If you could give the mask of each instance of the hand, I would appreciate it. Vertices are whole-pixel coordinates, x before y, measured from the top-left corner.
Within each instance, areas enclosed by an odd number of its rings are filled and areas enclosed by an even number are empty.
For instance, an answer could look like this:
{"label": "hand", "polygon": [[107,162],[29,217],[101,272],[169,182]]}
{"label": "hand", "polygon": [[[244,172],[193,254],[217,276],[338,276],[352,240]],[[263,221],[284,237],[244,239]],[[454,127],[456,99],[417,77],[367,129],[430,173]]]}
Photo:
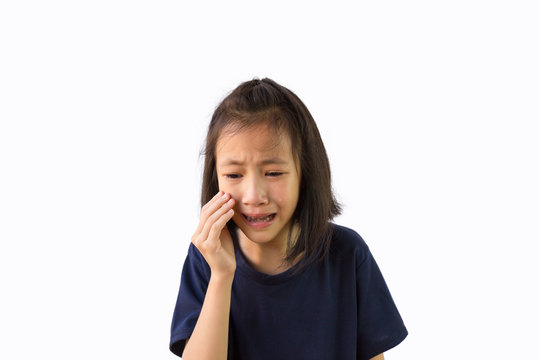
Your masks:
{"label": "hand", "polygon": [[228,193],[224,193],[220,191],[216,196],[203,206],[200,217],[200,221],[196,230],[191,239],[192,243],[197,247],[211,268],[212,275],[230,275],[234,274],[236,267],[234,248],[231,236],[225,224],[233,217],[234,213],[233,207],[235,202]]}

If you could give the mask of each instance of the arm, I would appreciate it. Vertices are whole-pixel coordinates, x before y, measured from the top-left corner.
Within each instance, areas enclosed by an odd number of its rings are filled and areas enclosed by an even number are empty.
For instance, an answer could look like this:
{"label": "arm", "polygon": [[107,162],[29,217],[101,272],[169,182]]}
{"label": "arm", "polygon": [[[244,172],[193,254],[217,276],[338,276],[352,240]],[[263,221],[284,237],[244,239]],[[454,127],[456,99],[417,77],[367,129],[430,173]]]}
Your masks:
{"label": "arm", "polygon": [[201,312],[191,337],[187,340],[183,355],[183,360],[198,359],[196,360],[209,359],[226,359],[227,357],[229,320],[230,304],[232,284],[233,277],[217,276],[212,275],[209,284]]}
{"label": "arm", "polygon": [[226,360],[228,349],[228,340],[229,320],[232,286],[236,265],[233,245],[231,236],[226,227],[226,223],[232,218],[234,202],[230,195],[220,192],[203,207],[199,224],[192,238],[193,244],[198,248],[210,267],[211,273],[203,304],[196,324],[190,338],[186,342],[182,357],[186,360]]}
{"label": "arm", "polygon": [[370,359],[371,360],[384,360],[384,353],[382,353]]}

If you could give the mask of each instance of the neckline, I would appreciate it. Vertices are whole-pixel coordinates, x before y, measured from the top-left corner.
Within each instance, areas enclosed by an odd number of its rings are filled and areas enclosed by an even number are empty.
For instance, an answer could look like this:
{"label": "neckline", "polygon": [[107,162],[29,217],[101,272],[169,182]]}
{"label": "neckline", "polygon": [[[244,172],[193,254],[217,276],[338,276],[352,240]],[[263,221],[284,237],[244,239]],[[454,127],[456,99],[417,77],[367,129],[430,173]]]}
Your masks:
{"label": "neckline", "polygon": [[247,261],[240,248],[238,240],[236,236],[233,236],[233,242],[235,250],[235,255],[237,266],[237,270],[247,277],[252,279],[262,284],[271,285],[275,285],[284,283],[296,278],[304,272],[309,265],[307,265],[295,273],[295,272],[300,266],[304,264],[305,259],[302,259],[288,269],[278,274],[269,274],[263,273],[253,268]]}

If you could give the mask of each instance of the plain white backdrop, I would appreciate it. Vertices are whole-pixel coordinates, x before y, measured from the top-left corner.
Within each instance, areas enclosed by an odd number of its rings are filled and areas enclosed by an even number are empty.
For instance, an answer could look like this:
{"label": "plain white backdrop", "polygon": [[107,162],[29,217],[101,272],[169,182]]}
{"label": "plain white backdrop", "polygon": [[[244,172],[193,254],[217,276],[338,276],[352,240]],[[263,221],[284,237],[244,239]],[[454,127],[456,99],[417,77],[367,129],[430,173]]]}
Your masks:
{"label": "plain white backdrop", "polygon": [[538,3],[531,1],[345,1],[201,2],[107,0],[103,1],[3,1],[0,6],[0,303],[0,359],[175,359],[168,349],[170,324],[188,243],[198,220],[202,159],[199,155],[210,116],[220,100],[241,82],[256,77],[269,77],[294,91],[305,102],[318,124],[330,158],[336,193],[345,211],[335,222],[354,228],[367,241],[382,270],[410,334],[403,343],[386,354],[387,359],[489,359],[538,358],[539,289],[540,151],[540,28]]}

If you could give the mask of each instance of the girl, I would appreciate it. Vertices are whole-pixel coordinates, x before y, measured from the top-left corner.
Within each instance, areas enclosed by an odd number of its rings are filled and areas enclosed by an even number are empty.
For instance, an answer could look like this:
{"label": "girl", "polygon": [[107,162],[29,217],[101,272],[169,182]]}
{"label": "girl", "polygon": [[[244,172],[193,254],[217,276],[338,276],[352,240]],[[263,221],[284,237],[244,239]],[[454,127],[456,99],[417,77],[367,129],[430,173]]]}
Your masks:
{"label": "girl", "polygon": [[353,230],[329,222],[342,210],[332,194],[329,161],[316,125],[307,108],[293,92],[269,79],[244,82],[222,101],[213,114],[206,139],[200,222],[192,237],[188,254],[183,268],[180,288],[172,322],[170,350],[185,359],[270,359],[280,360],[327,359],[383,359],[383,352],[399,344],[408,334],[376,263],[363,239]]}

